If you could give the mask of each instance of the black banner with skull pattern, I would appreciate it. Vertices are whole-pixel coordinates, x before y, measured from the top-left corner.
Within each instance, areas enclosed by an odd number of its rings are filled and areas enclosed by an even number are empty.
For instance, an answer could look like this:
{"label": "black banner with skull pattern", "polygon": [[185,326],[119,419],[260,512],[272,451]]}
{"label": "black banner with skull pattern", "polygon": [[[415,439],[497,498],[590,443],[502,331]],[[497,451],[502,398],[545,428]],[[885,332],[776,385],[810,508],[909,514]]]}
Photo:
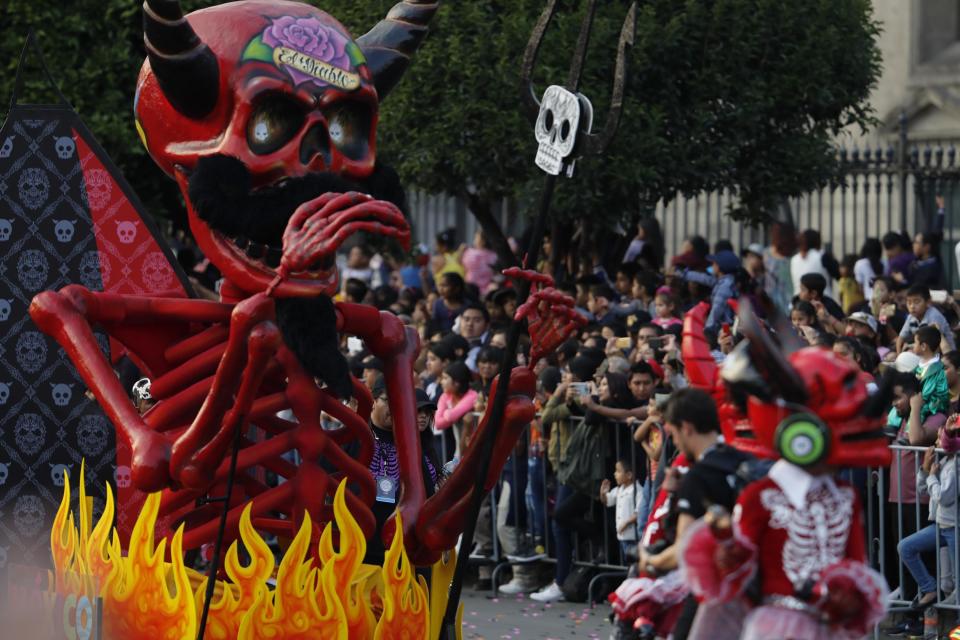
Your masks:
{"label": "black banner with skull pattern", "polygon": [[[139,295],[186,295],[189,285],[151,221],[121,175],[74,112],[67,106],[15,105],[0,131],[0,574],[8,561],[31,565],[49,565],[49,530],[63,491],[65,473],[69,473],[75,487],[82,460],[86,462],[86,479],[95,519],[103,510],[106,482],[129,485],[129,469],[118,463],[114,431],[59,345],[36,328],[28,314],[29,303],[38,292],[77,283],[93,290]],[[104,333],[95,336],[109,358],[110,343]]]}

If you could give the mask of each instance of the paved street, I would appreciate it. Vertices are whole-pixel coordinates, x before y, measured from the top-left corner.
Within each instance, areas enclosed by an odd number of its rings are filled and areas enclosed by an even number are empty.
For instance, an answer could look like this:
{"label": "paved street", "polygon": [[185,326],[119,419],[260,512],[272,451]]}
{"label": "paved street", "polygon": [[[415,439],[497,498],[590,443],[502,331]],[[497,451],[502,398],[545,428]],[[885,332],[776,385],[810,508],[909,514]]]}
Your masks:
{"label": "paved street", "polygon": [[467,640],[490,640],[520,638],[535,638],[545,640],[563,640],[571,638],[591,638],[605,640],[610,636],[611,627],[607,620],[610,608],[607,604],[597,605],[592,611],[587,604],[567,603],[542,604],[531,600],[526,596],[515,596],[492,598],[489,591],[464,590],[463,594],[464,610],[463,621],[464,625],[463,638]]}

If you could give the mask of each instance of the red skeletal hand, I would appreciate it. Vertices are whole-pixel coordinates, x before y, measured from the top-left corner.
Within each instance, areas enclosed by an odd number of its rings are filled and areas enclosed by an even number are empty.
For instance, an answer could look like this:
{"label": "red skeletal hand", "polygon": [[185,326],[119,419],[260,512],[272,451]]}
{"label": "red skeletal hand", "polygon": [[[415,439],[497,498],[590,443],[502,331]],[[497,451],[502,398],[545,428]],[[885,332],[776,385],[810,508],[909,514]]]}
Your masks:
{"label": "red skeletal hand", "polygon": [[514,318],[517,322],[526,318],[531,339],[530,366],[533,367],[539,359],[553,352],[557,347],[576,333],[579,328],[586,324],[586,319],[574,309],[575,301],[569,296],[555,289],[553,280],[550,276],[534,271],[512,267],[503,271],[504,275],[512,279],[520,279],[529,281],[534,289],[526,301],[517,310]]}
{"label": "red skeletal hand", "polygon": [[354,192],[342,193],[328,193],[299,206],[289,221],[283,237],[283,254],[279,273],[288,274],[309,269],[315,263],[334,254],[344,240],[355,233],[363,231],[396,239],[408,251],[410,244],[410,228],[403,214],[397,206],[389,202],[373,199],[370,195]]}

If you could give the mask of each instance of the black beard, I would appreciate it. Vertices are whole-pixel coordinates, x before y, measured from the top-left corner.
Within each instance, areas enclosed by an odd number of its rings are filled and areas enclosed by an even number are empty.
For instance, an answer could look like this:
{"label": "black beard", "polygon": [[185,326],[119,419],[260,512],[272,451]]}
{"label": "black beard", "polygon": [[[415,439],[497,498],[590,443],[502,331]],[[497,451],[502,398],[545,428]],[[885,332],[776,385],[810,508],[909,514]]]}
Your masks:
{"label": "black beard", "polygon": [[310,374],[326,383],[329,389],[339,398],[349,398],[352,394],[351,375],[347,361],[339,349],[339,337],[336,330],[336,317],[334,304],[327,295],[310,298],[278,298],[275,303],[278,324],[286,344]]}
{"label": "black beard", "polygon": [[[213,229],[235,239],[243,237],[270,247],[281,247],[283,234],[289,219],[300,205],[327,193],[361,192],[392,203],[406,214],[405,193],[396,172],[390,166],[378,164],[371,176],[362,181],[351,181],[331,173],[317,173],[283,180],[275,185],[257,189],[252,189],[249,169],[238,159],[223,154],[200,159],[189,181],[188,194],[196,214]],[[352,385],[348,363],[339,349],[335,310],[332,300],[325,295],[311,298],[282,298],[276,300],[277,321],[285,342],[310,374],[326,383],[329,389],[341,399],[352,396]]]}
{"label": "black beard", "polygon": [[287,222],[299,206],[326,193],[342,193],[353,191],[369,194],[376,199],[394,203],[406,216],[406,197],[397,173],[387,165],[377,164],[371,176],[361,181],[352,181],[331,173],[315,173],[281,180],[277,184],[257,189],[252,189],[250,173],[245,164],[237,158],[224,155],[215,155],[200,159],[189,180],[189,199],[198,216],[213,229],[233,238],[243,237],[268,246],[280,247]]}

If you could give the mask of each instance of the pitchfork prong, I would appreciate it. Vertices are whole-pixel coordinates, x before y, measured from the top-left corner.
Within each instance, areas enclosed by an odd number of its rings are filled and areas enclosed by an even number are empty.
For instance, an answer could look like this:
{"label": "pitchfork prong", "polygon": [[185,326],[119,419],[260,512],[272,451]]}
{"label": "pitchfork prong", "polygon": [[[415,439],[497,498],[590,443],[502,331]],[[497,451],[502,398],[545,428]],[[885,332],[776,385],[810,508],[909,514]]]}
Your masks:
{"label": "pitchfork prong", "polygon": [[549,0],[533,30],[525,52],[521,70],[521,98],[524,111],[531,123],[535,124],[539,113],[540,101],[534,89],[532,78],[533,70],[540,47],[544,39],[546,31],[557,9],[557,0]]}
{"label": "pitchfork prong", "polygon": [[627,50],[633,46],[635,42],[637,2],[633,2],[629,10],[623,25],[619,39],[613,89],[610,107],[602,133],[595,135],[587,133],[578,148],[582,149],[581,155],[600,155],[605,151],[615,136],[622,115],[627,73]]}

